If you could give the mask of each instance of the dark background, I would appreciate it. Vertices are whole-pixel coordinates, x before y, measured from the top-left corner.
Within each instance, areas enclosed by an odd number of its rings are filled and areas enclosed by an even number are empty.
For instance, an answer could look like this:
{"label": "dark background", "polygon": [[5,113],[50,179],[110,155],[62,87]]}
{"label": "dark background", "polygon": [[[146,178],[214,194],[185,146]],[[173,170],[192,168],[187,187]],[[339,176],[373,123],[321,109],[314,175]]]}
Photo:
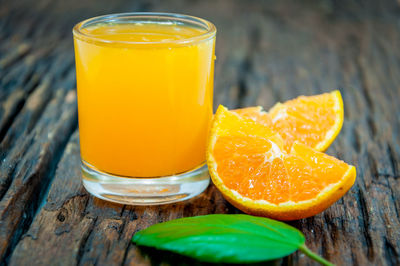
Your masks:
{"label": "dark background", "polygon": [[[214,1],[210,0],[174,1],[106,1],[2,0],[0,6],[0,264],[21,265],[123,265],[175,265],[179,264],[194,265],[194,261],[169,253],[137,248],[129,241],[134,232],[155,223],[182,217],[213,213],[241,213],[237,209],[228,204],[212,184],[201,196],[186,202],[156,207],[138,207],[115,205],[93,198],[83,188],[80,182],[74,59],[71,29],[74,24],[86,18],[115,12],[150,11],[174,12],[195,15],[212,21],[217,27],[217,36],[215,86],[215,106],[221,103],[231,108],[260,105],[267,109],[278,101],[284,101],[302,94],[310,95],[340,88],[344,99],[345,119],[342,131],[327,153],[356,165],[358,173],[356,183],[344,197],[324,212],[308,219],[290,222],[305,234],[310,248],[338,265],[400,265],[400,122],[400,1],[286,1]],[[312,265],[312,261],[299,252],[275,264]]]}

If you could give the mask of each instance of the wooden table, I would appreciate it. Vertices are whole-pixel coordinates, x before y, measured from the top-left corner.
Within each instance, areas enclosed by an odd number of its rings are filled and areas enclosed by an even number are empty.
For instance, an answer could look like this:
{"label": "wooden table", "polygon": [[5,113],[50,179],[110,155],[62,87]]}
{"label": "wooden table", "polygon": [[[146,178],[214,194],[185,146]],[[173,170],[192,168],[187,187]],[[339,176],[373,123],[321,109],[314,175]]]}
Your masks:
{"label": "wooden table", "polygon": [[[215,213],[241,213],[237,209],[227,203],[213,185],[197,198],[182,203],[152,207],[136,207],[111,204],[93,197],[82,187],[80,178],[74,58],[71,29],[75,23],[85,18],[108,13],[135,11],[161,11],[193,14],[213,21],[218,29],[215,92],[215,106],[221,103],[231,108],[261,104],[267,109],[278,101],[284,101],[302,94],[309,95],[340,88],[344,98],[345,119],[342,131],[327,153],[356,165],[358,172],[356,183],[343,198],[321,214],[291,223],[305,234],[310,248],[338,265],[400,265],[400,259],[400,52],[400,5],[398,1],[264,1],[179,1],[140,0],[136,1],[98,1],[8,0],[0,2],[0,243],[0,264],[19,265],[118,265],[156,265],[201,264],[180,256],[151,249],[139,249],[129,242],[134,232],[153,224],[181,217]],[[315,263],[300,253],[295,253],[276,264],[310,265]]]}

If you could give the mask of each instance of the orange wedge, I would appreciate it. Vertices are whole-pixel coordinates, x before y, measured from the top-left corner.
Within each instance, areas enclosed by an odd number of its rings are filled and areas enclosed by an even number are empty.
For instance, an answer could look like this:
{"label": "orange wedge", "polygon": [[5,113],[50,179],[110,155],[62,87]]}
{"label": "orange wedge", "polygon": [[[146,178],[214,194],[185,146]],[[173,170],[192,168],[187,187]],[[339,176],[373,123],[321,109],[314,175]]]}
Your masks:
{"label": "orange wedge", "polygon": [[285,151],[282,138],[268,127],[230,111],[221,105],[215,114],[207,149],[207,162],[213,182],[229,202],[246,213],[255,215],[264,216],[280,220],[294,220],[312,216],[326,209],[346,193],[355,181],[356,173],[355,167],[337,159],[317,151],[295,140],[289,153]]}
{"label": "orange wedge", "polygon": [[311,96],[302,96],[284,103],[277,103],[274,107],[270,109],[268,113],[263,111],[261,107],[252,107],[235,110],[235,112],[239,114],[269,127],[281,135],[285,143],[285,151],[290,152],[292,144],[297,141],[309,146],[318,151],[325,151],[334,140],[339,133],[343,123],[343,102],[340,92],[337,90],[329,93]]}

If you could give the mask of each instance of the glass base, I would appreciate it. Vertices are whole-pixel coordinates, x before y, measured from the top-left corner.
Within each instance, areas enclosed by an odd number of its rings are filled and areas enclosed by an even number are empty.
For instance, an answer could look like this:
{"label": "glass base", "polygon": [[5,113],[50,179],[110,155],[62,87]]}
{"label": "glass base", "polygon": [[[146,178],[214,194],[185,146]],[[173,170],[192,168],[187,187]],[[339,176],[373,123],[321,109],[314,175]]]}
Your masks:
{"label": "glass base", "polygon": [[205,165],[187,172],[181,174],[163,177],[151,178],[136,178],[117,176],[100,171],[86,162],[82,161],[81,167],[83,184],[87,191],[93,195],[101,199],[117,203],[131,205],[155,205],[166,204],[186,200],[199,194],[205,190],[209,184],[210,180],[207,166]]}

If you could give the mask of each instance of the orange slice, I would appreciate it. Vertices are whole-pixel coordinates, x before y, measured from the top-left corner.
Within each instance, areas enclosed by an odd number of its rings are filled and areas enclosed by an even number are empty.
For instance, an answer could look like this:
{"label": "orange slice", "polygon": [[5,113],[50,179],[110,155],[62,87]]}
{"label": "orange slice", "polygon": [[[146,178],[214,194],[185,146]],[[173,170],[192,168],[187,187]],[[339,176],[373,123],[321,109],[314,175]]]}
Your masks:
{"label": "orange slice", "polygon": [[280,220],[294,220],[308,217],[323,211],[346,193],[355,181],[356,172],[355,167],[347,164],[333,157],[314,150],[307,146],[298,142],[294,141],[289,154],[284,150],[282,138],[276,133],[266,126],[227,110],[224,106],[220,106],[215,114],[207,149],[207,161],[211,177],[214,183],[228,201],[238,208],[247,213],[255,215],[264,216]]}
{"label": "orange slice", "polygon": [[340,92],[338,90],[328,93],[311,96],[302,96],[284,103],[277,103],[268,113],[263,111],[261,107],[252,107],[234,110],[239,114],[269,127],[281,135],[285,143],[285,151],[290,152],[293,141],[298,141],[311,147],[318,151],[325,151],[334,140],[339,133],[343,123],[343,102]]}

